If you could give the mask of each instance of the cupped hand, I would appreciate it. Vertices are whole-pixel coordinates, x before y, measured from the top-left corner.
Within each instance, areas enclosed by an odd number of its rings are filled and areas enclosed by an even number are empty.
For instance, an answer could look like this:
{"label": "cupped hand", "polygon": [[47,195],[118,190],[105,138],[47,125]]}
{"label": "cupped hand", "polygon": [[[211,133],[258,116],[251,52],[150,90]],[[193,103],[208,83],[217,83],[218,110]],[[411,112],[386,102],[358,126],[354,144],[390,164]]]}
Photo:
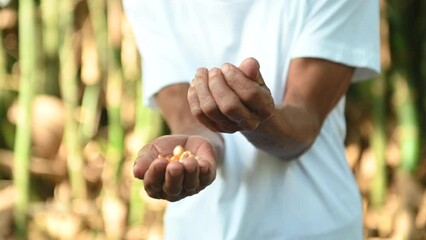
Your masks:
{"label": "cupped hand", "polygon": [[[177,135],[166,135],[158,138],[143,147],[140,151],[133,168],[134,176],[143,180],[145,189],[148,195],[153,198],[171,201],[176,201],[195,194],[199,192],[207,186],[211,184],[215,178],[216,172],[216,161],[217,155],[214,150],[212,144],[204,138],[199,136]],[[168,155],[173,155],[173,149],[178,145],[183,146],[185,150],[189,150],[199,158],[197,159],[193,156],[187,158],[182,161],[174,161],[170,162],[164,157]],[[159,156],[160,153],[163,157]]]}
{"label": "cupped hand", "polygon": [[261,122],[269,118],[273,114],[274,108],[274,103],[270,91],[266,85],[260,72],[260,64],[253,58],[248,58],[242,62],[239,67],[229,64],[225,64],[220,68],[214,68],[210,70],[203,68],[199,68],[188,91],[188,99],[192,114],[200,122],[211,130],[218,132],[232,133],[238,131],[255,130]]}

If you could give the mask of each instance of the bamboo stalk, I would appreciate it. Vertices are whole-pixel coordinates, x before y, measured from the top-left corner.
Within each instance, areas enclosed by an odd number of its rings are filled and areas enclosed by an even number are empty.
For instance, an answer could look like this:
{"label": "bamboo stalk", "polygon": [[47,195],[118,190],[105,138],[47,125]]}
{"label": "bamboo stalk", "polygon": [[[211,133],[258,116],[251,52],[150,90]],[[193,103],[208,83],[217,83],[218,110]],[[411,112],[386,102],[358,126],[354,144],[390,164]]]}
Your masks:
{"label": "bamboo stalk", "polygon": [[[141,224],[143,223],[145,212],[145,207],[144,200],[142,196],[141,192],[143,188],[143,182],[137,179],[132,178],[132,182],[130,191],[129,213],[128,218],[128,222],[130,226]],[[150,116],[148,111],[143,108],[142,99],[141,83],[136,84],[136,99],[135,110],[136,114],[135,125],[134,131],[137,137],[141,141],[138,143],[141,147],[148,142],[148,134],[144,134],[144,127],[150,122],[146,122]],[[137,151],[132,153],[132,159],[136,159],[138,153]]]}
{"label": "bamboo stalk", "polygon": [[21,70],[19,92],[19,118],[17,122],[17,128],[15,145],[14,182],[17,190],[16,203],[14,214],[16,231],[16,239],[26,239],[27,223],[26,225],[27,217],[26,216],[29,203],[29,163],[31,155],[31,102],[33,98],[33,91],[35,83],[36,71],[36,47],[32,42],[35,36],[35,5],[33,0],[21,0],[19,6],[19,32],[20,40],[19,44],[20,52],[20,68]]}
{"label": "bamboo stalk", "polygon": [[385,124],[386,120],[385,107],[385,87],[386,87],[384,78],[380,78],[375,80],[371,87],[372,91],[373,112],[372,110],[373,128],[374,130],[370,139],[372,148],[374,153],[376,165],[376,172],[374,177],[372,181],[372,185],[370,193],[370,197],[371,203],[373,208],[377,209],[383,206],[386,200],[387,188],[387,175],[385,154],[386,142],[386,135]]}
{"label": "bamboo stalk", "polygon": [[60,26],[63,31],[61,35],[62,36],[59,54],[60,58],[60,87],[66,113],[65,128],[65,143],[67,151],[67,163],[70,179],[73,198],[86,198],[87,194],[85,180],[83,174],[83,162],[81,142],[78,129],[79,129],[78,123],[74,117],[78,106],[78,95],[77,72],[74,49],[73,48],[73,0],[62,0],[60,3]]}
{"label": "bamboo stalk", "polygon": [[41,4],[42,36],[42,43],[44,55],[44,88],[47,94],[58,95],[59,93],[58,79],[59,75],[59,61],[58,57],[59,45],[59,36],[58,5],[60,1],[54,0],[41,0]]}
{"label": "bamboo stalk", "polygon": [[[139,145],[141,147],[156,137],[160,136],[162,129],[162,121],[161,116],[158,111],[152,110],[143,106],[142,97],[142,91],[141,82],[138,80],[137,89],[136,116],[135,133],[140,140]],[[145,208],[144,199],[142,194],[143,188],[143,181],[142,181],[133,177],[132,181],[130,198],[129,209],[129,214],[128,221],[130,226],[142,224],[144,219],[145,212]],[[137,152],[133,152],[133,159],[136,159],[137,155]]]}
{"label": "bamboo stalk", "polygon": [[6,53],[4,48],[3,41],[3,32],[1,28],[0,31],[0,88],[2,88],[5,86],[6,86],[7,65]]}
{"label": "bamboo stalk", "polygon": [[100,115],[100,111],[98,108],[99,104],[99,100],[101,89],[100,83],[93,85],[87,85],[84,92],[82,102],[82,111],[84,112],[82,125],[81,123],[79,131],[81,135],[82,143],[86,143],[90,141],[96,134],[99,124]]}
{"label": "bamboo stalk", "polygon": [[426,128],[425,118],[426,119],[424,96],[425,83],[424,70],[424,39],[418,33],[424,29],[424,15],[421,14],[425,6],[424,1],[413,1],[408,4],[404,1],[396,0],[388,0],[388,20],[390,28],[390,40],[393,60],[394,64],[393,68],[394,78],[394,105],[397,118],[401,142],[400,141],[401,157],[401,170],[411,173],[416,170],[420,155],[420,147],[421,141],[420,132],[424,132]]}
{"label": "bamboo stalk", "polygon": [[105,0],[90,0],[86,3],[88,3],[89,11],[91,19],[91,23],[93,28],[97,51],[102,71],[106,71],[108,64],[108,54],[107,56],[108,48],[108,32],[106,13],[105,15],[106,7]]}
{"label": "bamboo stalk", "polygon": [[[118,28],[109,30],[108,64],[108,69],[107,88],[106,92],[107,96],[107,110],[109,122],[107,160],[111,172],[110,181],[112,185],[116,185],[120,178],[120,172],[122,161],[122,156],[124,148],[124,130],[122,124],[121,114],[122,92],[122,77],[120,57],[120,43],[111,41],[110,35],[112,31],[122,31],[117,24]],[[116,11],[121,11],[116,8],[120,6],[118,1],[114,0],[110,0],[107,2],[108,16],[108,23],[115,21],[115,22],[120,21],[120,15],[117,16]]]}
{"label": "bamboo stalk", "polygon": [[[103,173],[103,196],[102,200],[103,206],[103,218],[106,229],[106,234],[108,239],[122,239],[125,231],[126,221],[126,212],[124,209],[124,205],[118,194],[118,187],[121,180],[121,170],[123,162],[124,144],[124,132],[121,115],[123,79],[121,68],[120,55],[120,43],[111,41],[111,36],[113,31],[121,31],[120,26],[115,24],[115,28],[109,28],[105,25],[108,36],[107,63],[106,106],[108,118],[108,139],[106,157],[106,162]],[[121,11],[119,2],[114,0],[109,0],[106,2],[107,10],[107,19],[108,25],[114,21],[120,22],[121,15],[117,16],[117,12]],[[116,212],[113,218],[110,213],[111,209],[115,209]],[[106,209],[108,205],[110,210]]]}
{"label": "bamboo stalk", "polygon": [[88,143],[96,134],[98,129],[100,117],[100,108],[99,104],[101,88],[101,72],[97,50],[90,30],[89,25],[84,25],[82,33],[82,40],[81,73],[81,79],[85,86],[82,102],[81,110],[82,114],[82,123],[80,126],[80,131],[82,138],[83,144]]}
{"label": "bamboo stalk", "polygon": [[395,87],[394,102],[399,128],[401,156],[401,169],[406,172],[413,173],[416,169],[419,161],[420,145],[420,135],[419,116],[417,111],[413,92],[410,88],[408,82],[401,75],[397,75],[395,79]]}
{"label": "bamboo stalk", "polygon": [[106,75],[108,67],[108,58],[107,53],[108,49],[107,32],[107,22],[105,13],[106,9],[104,0],[90,0],[88,2],[89,12],[95,40],[97,60],[99,68],[98,76],[92,81],[85,81],[86,87],[83,95],[82,108],[85,112],[83,122],[80,131],[84,142],[89,141],[96,133],[100,116],[99,103],[102,84],[101,78]]}

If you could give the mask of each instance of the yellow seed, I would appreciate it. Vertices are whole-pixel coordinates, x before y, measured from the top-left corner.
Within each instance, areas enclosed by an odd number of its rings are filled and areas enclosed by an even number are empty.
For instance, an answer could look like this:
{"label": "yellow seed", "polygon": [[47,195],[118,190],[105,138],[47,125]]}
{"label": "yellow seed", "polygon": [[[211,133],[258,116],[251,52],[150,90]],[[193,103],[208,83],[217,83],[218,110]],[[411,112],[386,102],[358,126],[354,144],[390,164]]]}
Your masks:
{"label": "yellow seed", "polygon": [[186,151],[182,153],[179,159],[179,160],[183,160],[183,159],[187,158],[192,155],[192,153],[188,151]]}
{"label": "yellow seed", "polygon": [[177,145],[174,149],[173,151],[173,155],[179,158],[180,158],[180,157],[184,151],[184,149],[181,145]]}

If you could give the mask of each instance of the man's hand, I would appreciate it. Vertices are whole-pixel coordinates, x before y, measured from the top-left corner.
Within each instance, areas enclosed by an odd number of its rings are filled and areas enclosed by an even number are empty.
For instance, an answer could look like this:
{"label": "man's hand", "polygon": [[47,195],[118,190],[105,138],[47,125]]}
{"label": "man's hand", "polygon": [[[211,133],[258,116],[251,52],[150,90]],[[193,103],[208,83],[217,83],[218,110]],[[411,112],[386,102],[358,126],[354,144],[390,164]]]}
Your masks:
{"label": "man's hand", "polygon": [[254,58],[248,58],[241,63],[240,68],[230,64],[225,64],[220,68],[214,68],[209,71],[205,68],[201,68],[197,70],[195,77],[188,91],[188,99],[192,114],[204,125],[213,131],[231,133],[238,131],[249,130],[253,130],[257,128],[261,122],[269,118],[274,111],[274,103],[270,92],[265,83],[259,70],[259,64]]}
{"label": "man's hand", "polygon": [[[212,183],[215,178],[216,172],[216,158],[218,157],[211,143],[204,138],[199,136],[177,135],[170,135],[157,138],[151,143],[146,145],[141,149],[137,158],[133,169],[135,178],[144,179],[144,186],[147,193],[150,197],[158,199],[164,199],[170,201],[177,201],[186,197],[197,193]],[[158,158],[160,153],[164,156],[171,155],[175,146],[180,145],[189,150],[200,158],[197,160],[193,157],[189,157],[181,162],[177,161],[170,162],[163,157]]]}

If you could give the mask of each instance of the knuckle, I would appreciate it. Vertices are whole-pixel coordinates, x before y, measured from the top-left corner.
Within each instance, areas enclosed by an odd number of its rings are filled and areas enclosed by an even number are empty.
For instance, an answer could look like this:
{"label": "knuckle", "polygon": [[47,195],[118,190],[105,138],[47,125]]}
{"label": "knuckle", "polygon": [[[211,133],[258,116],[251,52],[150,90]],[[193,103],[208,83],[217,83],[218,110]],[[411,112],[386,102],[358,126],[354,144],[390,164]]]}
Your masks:
{"label": "knuckle", "polygon": [[203,102],[200,107],[201,107],[202,111],[207,115],[210,115],[216,113],[218,111],[218,107],[216,103],[214,101],[210,100]]}
{"label": "knuckle", "polygon": [[198,106],[193,106],[192,104],[191,109],[192,114],[195,118],[199,119],[203,118],[204,115],[202,111],[201,112],[201,108],[197,105]]}
{"label": "knuckle", "polygon": [[258,119],[256,118],[249,118],[245,120],[240,124],[244,130],[255,130],[257,128],[260,123]]}
{"label": "knuckle", "polygon": [[231,119],[239,119],[244,118],[238,113],[240,112],[239,109],[238,105],[237,105],[233,103],[229,103],[223,107],[223,114],[227,116]]}
{"label": "knuckle", "polygon": [[245,91],[242,91],[240,96],[243,101],[246,102],[253,102],[258,100],[259,99],[258,88],[251,87],[247,87],[243,90]]}

